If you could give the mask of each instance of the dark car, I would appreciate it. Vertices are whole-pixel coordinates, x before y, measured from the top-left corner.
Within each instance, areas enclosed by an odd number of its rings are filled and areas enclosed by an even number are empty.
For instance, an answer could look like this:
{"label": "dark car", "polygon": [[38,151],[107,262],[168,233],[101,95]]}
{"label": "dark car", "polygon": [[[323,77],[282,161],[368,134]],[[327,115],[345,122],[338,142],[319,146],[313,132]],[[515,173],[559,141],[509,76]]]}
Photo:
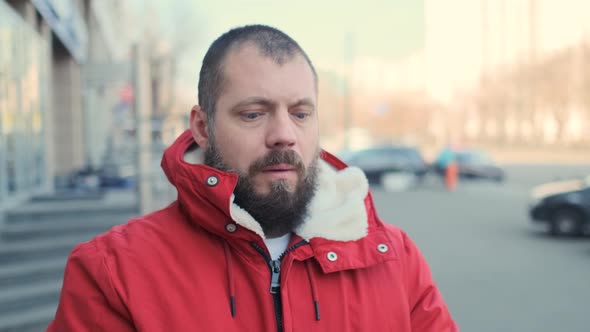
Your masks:
{"label": "dark car", "polygon": [[502,168],[497,165],[494,161],[481,151],[475,150],[462,150],[456,152],[456,159],[458,166],[460,177],[466,179],[483,179],[496,181],[500,182],[504,180],[505,174]]}
{"label": "dark car", "polygon": [[419,182],[428,171],[428,166],[425,162],[421,154],[416,148],[408,146],[399,145],[395,146],[388,146],[376,147],[353,151],[349,151],[341,155],[342,160],[351,166],[356,166],[363,170],[367,177],[370,184],[382,184],[385,176],[395,173],[400,173],[413,175]]}
{"label": "dark car", "polygon": [[130,188],[134,186],[136,181],[136,173],[135,166],[131,164],[118,165],[116,164],[106,164],[99,170],[100,188]]}
{"label": "dark car", "polygon": [[548,183],[535,187],[532,191],[529,212],[531,218],[534,222],[547,223],[549,232],[553,235],[578,236],[590,230],[590,175],[584,179]]}

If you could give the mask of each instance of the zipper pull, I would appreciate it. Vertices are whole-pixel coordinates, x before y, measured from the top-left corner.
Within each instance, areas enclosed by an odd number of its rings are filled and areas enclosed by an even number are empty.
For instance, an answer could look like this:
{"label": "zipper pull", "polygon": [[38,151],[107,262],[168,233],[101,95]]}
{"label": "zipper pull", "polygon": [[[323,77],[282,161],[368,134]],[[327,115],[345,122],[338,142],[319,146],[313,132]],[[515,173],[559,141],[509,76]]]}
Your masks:
{"label": "zipper pull", "polygon": [[271,278],[270,293],[272,294],[276,294],[279,292],[280,286],[280,260],[273,260],[270,262],[271,268]]}

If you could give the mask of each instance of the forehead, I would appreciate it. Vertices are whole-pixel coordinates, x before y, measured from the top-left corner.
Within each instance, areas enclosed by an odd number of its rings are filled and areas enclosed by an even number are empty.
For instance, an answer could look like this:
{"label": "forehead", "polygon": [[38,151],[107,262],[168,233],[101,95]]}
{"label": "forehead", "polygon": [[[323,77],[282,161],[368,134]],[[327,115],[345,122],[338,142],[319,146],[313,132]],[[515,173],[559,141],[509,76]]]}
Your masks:
{"label": "forehead", "polygon": [[286,55],[278,61],[272,57],[264,55],[253,43],[246,43],[231,49],[223,63],[223,89],[221,95],[243,94],[243,97],[249,97],[254,94],[260,97],[277,97],[277,93],[284,97],[301,98],[315,98],[316,89],[314,76],[310,66],[302,54],[298,52],[291,56]]}

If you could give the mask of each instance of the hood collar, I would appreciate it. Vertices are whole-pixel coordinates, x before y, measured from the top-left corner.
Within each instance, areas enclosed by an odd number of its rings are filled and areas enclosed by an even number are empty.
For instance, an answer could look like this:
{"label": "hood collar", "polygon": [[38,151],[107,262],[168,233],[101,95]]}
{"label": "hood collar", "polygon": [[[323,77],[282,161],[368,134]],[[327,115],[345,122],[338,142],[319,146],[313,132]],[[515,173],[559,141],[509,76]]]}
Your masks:
{"label": "hood collar", "polygon": [[[177,189],[179,202],[194,224],[225,237],[229,232],[252,240],[257,237],[264,237],[261,227],[249,213],[234,203],[233,191],[237,182],[237,175],[206,166],[202,163],[203,157],[201,149],[197,148],[190,130],[186,130],[165,152],[162,161],[162,167],[169,180]],[[353,241],[366,237],[369,227],[369,221],[365,202],[369,189],[368,182],[362,171],[355,167],[349,167],[332,155],[322,150],[320,156],[317,191],[309,206],[309,216],[295,232],[299,236],[308,241],[314,238],[319,238],[335,241]],[[236,228],[245,228],[251,232],[237,232]]]}

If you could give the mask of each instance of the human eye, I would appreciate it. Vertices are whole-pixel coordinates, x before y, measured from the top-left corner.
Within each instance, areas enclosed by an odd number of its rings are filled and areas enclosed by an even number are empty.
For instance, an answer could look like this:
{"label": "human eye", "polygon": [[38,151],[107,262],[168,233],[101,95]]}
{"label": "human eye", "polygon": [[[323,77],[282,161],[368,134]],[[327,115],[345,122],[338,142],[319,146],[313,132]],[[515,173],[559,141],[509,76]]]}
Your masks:
{"label": "human eye", "polygon": [[263,114],[262,112],[254,111],[245,111],[240,114],[240,115],[243,120],[248,121],[253,121],[259,119]]}
{"label": "human eye", "polygon": [[290,113],[298,120],[304,120],[308,118],[311,114],[312,113],[306,110],[297,110]]}
{"label": "human eye", "polygon": [[298,119],[302,120],[306,119],[309,115],[309,113],[303,112],[297,112],[299,113],[294,113],[294,116]]}

